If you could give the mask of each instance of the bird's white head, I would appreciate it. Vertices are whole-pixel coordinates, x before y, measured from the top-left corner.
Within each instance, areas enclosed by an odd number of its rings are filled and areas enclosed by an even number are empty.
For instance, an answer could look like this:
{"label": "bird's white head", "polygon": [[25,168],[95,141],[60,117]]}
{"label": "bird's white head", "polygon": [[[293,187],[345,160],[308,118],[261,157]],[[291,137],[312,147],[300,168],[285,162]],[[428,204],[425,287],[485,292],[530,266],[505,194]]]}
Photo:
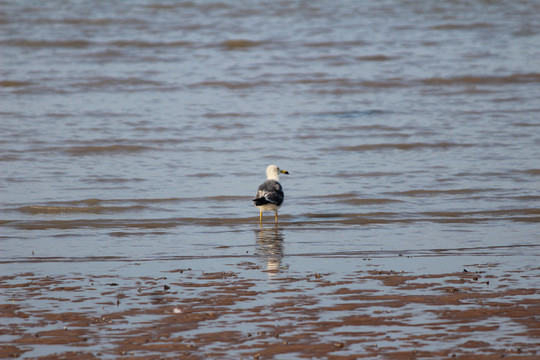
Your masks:
{"label": "bird's white head", "polygon": [[274,165],[269,165],[266,170],[267,179],[270,180],[280,181],[279,180],[279,174],[281,173],[285,174],[289,174],[289,172],[285,170],[280,170],[278,166]]}

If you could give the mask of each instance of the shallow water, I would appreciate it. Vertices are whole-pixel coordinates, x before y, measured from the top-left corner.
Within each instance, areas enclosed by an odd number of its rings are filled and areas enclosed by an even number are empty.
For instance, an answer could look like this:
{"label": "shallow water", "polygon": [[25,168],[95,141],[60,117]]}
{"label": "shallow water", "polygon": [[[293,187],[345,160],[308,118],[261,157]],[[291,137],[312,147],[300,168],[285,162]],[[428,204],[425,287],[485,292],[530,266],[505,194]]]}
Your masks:
{"label": "shallow water", "polygon": [[[199,272],[233,272],[246,281],[254,280],[263,295],[279,280],[325,273],[337,282],[372,267],[415,274],[453,274],[470,265],[478,268],[492,263],[499,277],[511,271],[532,272],[538,271],[540,206],[540,48],[539,3],[535,1],[359,2],[198,2],[112,1],[97,3],[55,1],[41,2],[3,1],[0,12],[0,267],[3,277],[31,272],[36,277],[112,275],[120,279],[161,276],[174,269],[189,268]],[[277,227],[268,212],[261,227],[251,199],[271,162],[291,173],[281,177],[286,197]],[[41,344],[24,347],[34,357],[70,350]],[[540,287],[537,277],[516,276],[515,289]],[[54,301],[24,302],[31,308],[54,306]],[[8,290],[0,296],[2,302],[16,301],[16,294]],[[308,296],[325,296],[297,284]],[[527,335],[508,337],[527,344]],[[352,344],[344,355],[361,351]],[[419,351],[439,345],[417,344]],[[225,325],[239,320],[234,313]],[[102,312],[100,305],[87,312]]]}

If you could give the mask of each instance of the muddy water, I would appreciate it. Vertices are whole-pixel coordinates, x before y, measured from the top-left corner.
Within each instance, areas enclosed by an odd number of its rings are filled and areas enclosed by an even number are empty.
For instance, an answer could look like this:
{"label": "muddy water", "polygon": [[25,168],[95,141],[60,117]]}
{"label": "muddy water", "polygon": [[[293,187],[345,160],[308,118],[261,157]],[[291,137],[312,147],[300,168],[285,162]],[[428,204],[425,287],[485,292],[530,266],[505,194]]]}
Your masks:
{"label": "muddy water", "polygon": [[[3,1],[0,12],[0,254],[1,355],[29,357],[131,357],[314,358],[475,356],[538,357],[538,339],[540,183],[540,30],[538,2],[329,2],[195,2],[115,1],[86,3],[61,1],[33,2]],[[269,213],[261,226],[251,199],[271,162],[291,172],[281,177],[286,196],[277,226]]]}

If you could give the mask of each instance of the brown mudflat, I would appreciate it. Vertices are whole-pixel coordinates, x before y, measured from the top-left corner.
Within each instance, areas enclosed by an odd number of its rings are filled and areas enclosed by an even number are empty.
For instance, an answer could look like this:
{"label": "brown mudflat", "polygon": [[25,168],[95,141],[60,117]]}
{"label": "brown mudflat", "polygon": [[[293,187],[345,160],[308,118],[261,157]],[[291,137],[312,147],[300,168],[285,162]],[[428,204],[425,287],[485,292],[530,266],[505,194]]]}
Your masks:
{"label": "brown mudflat", "polygon": [[507,271],[501,272],[496,263],[454,273],[416,274],[374,269],[357,271],[337,279],[330,273],[287,274],[264,269],[250,261],[230,265],[230,271],[208,273],[181,268],[164,271],[160,278],[142,276],[121,278],[106,275],[46,276],[30,273],[0,277],[1,290],[10,300],[1,305],[2,318],[0,356],[56,359],[71,358],[193,358],[318,358],[341,359],[365,358],[402,359],[428,358],[493,359],[537,359],[540,354],[540,289],[522,287],[523,281],[539,275],[540,267],[528,273]]}

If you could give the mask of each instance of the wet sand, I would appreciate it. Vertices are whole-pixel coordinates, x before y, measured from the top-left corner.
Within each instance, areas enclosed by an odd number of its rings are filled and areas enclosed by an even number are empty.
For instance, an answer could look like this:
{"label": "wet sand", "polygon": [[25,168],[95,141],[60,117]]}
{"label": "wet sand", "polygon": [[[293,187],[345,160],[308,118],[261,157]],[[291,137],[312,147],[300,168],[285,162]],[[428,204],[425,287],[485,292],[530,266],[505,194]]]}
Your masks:
{"label": "wet sand", "polygon": [[0,336],[5,340],[0,347],[0,357],[63,359],[70,358],[91,359],[98,358],[155,359],[171,358],[277,359],[306,358],[349,359],[358,358],[407,359],[434,358],[485,359],[537,359],[540,355],[540,289],[525,287],[526,283],[539,276],[540,268],[523,271],[508,271],[496,263],[472,266],[459,272],[422,274],[388,270],[370,259],[364,259],[365,269],[342,275],[311,272],[295,273],[265,268],[255,261],[229,263],[226,271],[208,272],[186,268],[173,268],[162,271],[163,277],[136,276],[128,277],[85,274],[49,276],[30,273],[0,277],[1,292],[10,300],[1,304],[2,326]]}

